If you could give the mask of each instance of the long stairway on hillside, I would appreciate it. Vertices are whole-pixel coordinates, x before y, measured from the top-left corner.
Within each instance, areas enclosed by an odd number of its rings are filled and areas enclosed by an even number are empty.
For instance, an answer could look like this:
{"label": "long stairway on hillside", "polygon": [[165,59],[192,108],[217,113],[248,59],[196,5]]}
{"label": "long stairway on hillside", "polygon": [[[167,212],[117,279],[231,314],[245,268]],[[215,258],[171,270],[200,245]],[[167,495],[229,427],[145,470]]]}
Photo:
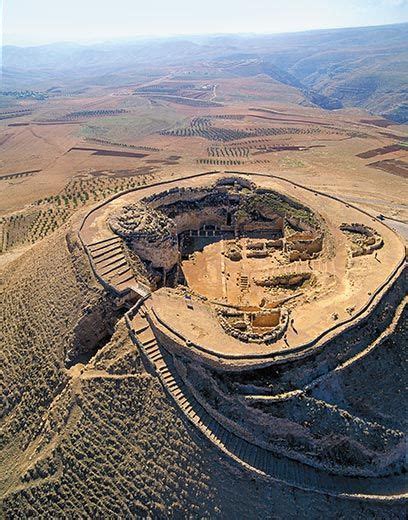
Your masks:
{"label": "long stairway on hillside", "polygon": [[136,283],[132,269],[127,260],[123,252],[122,239],[116,236],[86,245],[91,256],[94,267],[98,275],[109,285],[118,292],[122,292],[128,287]]}
{"label": "long stairway on hillside", "polygon": [[341,494],[350,495],[359,495],[371,498],[391,499],[405,492],[405,480],[403,476],[376,478],[356,478],[339,476],[327,473],[283,456],[278,455],[265,448],[253,444],[233,433],[223,426],[220,422],[210,415],[192,394],[183,381],[172,361],[172,356],[162,347],[158,344],[148,321],[146,309],[142,306],[137,314],[130,320],[131,336],[156,371],[165,389],[181,410],[186,418],[192,423],[217,447],[227,455],[248,469],[270,478],[281,481],[295,487],[335,495]]}

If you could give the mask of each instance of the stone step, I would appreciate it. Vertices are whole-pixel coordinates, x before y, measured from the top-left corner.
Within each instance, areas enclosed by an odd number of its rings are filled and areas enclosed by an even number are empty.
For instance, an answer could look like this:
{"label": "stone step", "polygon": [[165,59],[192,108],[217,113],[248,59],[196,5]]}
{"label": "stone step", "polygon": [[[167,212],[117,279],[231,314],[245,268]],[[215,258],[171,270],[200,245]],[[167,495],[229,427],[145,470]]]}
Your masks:
{"label": "stone step", "polygon": [[267,464],[266,459],[265,450],[259,448],[257,467],[262,471],[266,472],[266,466]]}
{"label": "stone step", "polygon": [[131,272],[131,270],[130,266],[126,263],[126,267],[119,269],[116,270],[110,274],[110,278],[111,280],[115,278],[122,277],[122,276],[127,274],[127,273]]}
{"label": "stone step", "polygon": [[135,334],[139,335],[140,334],[149,328],[149,326],[145,321],[143,325],[141,324],[140,324],[137,329],[133,321],[132,320],[133,329],[135,333]]}
{"label": "stone step", "polygon": [[105,277],[105,280],[112,285],[116,286],[119,284],[123,284],[126,280],[127,278],[132,279],[134,280],[134,276],[132,272],[129,267],[125,272],[119,274],[116,270]]}
{"label": "stone step", "polygon": [[135,323],[135,327],[145,327],[149,326],[148,322],[145,317],[144,317],[139,313],[138,313],[133,317],[132,322],[134,325]]}
{"label": "stone step", "polygon": [[[188,403],[188,400],[183,393],[182,388],[181,390],[179,386],[181,393],[177,398],[179,406],[181,407],[187,403]],[[177,392],[177,391],[178,390],[174,391]]]}
{"label": "stone step", "polygon": [[171,388],[170,390],[170,385],[174,385],[172,384],[175,383],[174,379],[170,379],[167,381],[163,381],[164,384],[168,389],[171,393],[175,400],[176,399],[178,398],[175,395],[175,393],[179,391],[180,389],[176,382],[176,386]]}
{"label": "stone step", "polygon": [[192,410],[189,414],[190,418],[197,424],[198,417],[199,417],[193,408]]}
{"label": "stone step", "polygon": [[150,345],[154,339],[154,342],[156,339],[153,332],[149,326],[144,332],[140,333],[139,338],[139,339],[146,347],[149,343]]}
{"label": "stone step", "polygon": [[232,435],[233,435],[229,430],[224,427],[223,427],[225,434],[223,435],[222,442],[224,445],[225,446],[229,446],[231,442]]}
{"label": "stone step", "polygon": [[203,426],[204,422],[202,417],[201,414],[198,413],[197,416],[197,421],[196,419],[197,425],[197,426],[201,428]]}
{"label": "stone step", "polygon": [[151,344],[150,343],[147,347],[144,343],[143,345],[146,352],[150,357],[159,353],[161,356],[161,353],[158,344],[155,342]]}
{"label": "stone step", "polygon": [[255,463],[256,455],[257,454],[256,450],[256,446],[249,444],[247,455],[247,463],[252,466],[254,467]]}
{"label": "stone step", "polygon": [[187,409],[191,408],[190,401],[186,398],[187,399],[183,402],[180,401],[180,405],[182,408],[184,412],[188,414]]}
{"label": "stone step", "polygon": [[173,394],[178,389],[179,389],[177,382],[173,379],[171,382],[170,380],[167,386],[168,386],[169,390],[171,390]]}
{"label": "stone step", "polygon": [[[144,349],[146,353],[151,359],[156,358],[157,358],[156,361],[157,361],[163,357],[161,352],[160,351],[158,346],[156,345],[152,345],[151,344],[150,349],[144,348]],[[143,343],[142,344],[144,347]]]}
{"label": "stone step", "polygon": [[126,290],[135,283],[135,281],[134,276],[130,276],[130,277],[120,281],[110,282],[111,286],[112,284],[116,290],[121,292]]}
{"label": "stone step", "polygon": [[218,432],[219,439],[219,443],[224,445],[225,440],[228,436],[228,431],[221,425],[220,424],[219,434]]}
{"label": "stone step", "polygon": [[[172,377],[168,379],[164,379],[163,382],[167,387],[170,391],[174,397],[174,399],[178,399],[177,398],[174,394],[174,392],[178,392],[176,391],[180,389],[179,388],[177,384]],[[171,384],[172,386],[174,382],[177,385],[172,389],[170,388]]]}
{"label": "stone step", "polygon": [[230,451],[235,454],[236,454],[238,443],[239,445],[239,438],[234,434],[232,434],[230,441]]}
{"label": "stone step", "polygon": [[120,288],[120,286],[126,285],[124,284],[128,285],[127,282],[130,282],[128,281],[133,280],[134,282],[134,277],[132,273],[130,276],[123,278],[125,279],[118,280],[113,283]]}
{"label": "stone step", "polygon": [[104,259],[95,263],[98,265],[98,269],[105,269],[112,266],[112,267],[116,264],[122,261],[126,261],[125,257],[122,252],[120,252],[112,258],[106,259]]}
{"label": "stone step", "polygon": [[229,446],[231,445],[232,439],[234,436],[232,433],[227,430],[226,429],[227,435],[223,441],[224,447],[230,452]]}
{"label": "stone step", "polygon": [[116,236],[112,236],[111,238],[105,239],[105,241],[97,242],[93,243],[88,246],[92,251],[97,251],[111,246],[122,241],[121,238]]}
{"label": "stone step", "polygon": [[93,260],[96,266],[100,267],[101,265],[102,267],[109,261],[116,261],[123,258],[123,254],[121,250],[114,250],[116,251],[112,251],[105,256],[101,258],[97,259],[93,258]]}
{"label": "stone step", "polygon": [[286,464],[286,465],[282,467],[270,453],[268,453],[268,470],[271,471],[280,471],[283,478],[287,480],[288,481],[294,481],[295,479],[295,468],[293,464]]}
{"label": "stone step", "polygon": [[190,415],[193,409],[193,407],[190,402],[186,407],[185,410],[188,415]]}
{"label": "stone step", "polygon": [[112,236],[112,237],[99,241],[88,244],[85,246],[91,251],[96,251],[99,249],[107,247],[110,245],[114,244],[116,242],[120,242],[121,238],[116,236]]}
{"label": "stone step", "polygon": [[97,246],[101,244],[111,242],[116,240],[117,241],[122,239],[116,235],[111,235],[111,236],[105,239],[94,242],[87,245],[88,247],[92,247]]}
{"label": "stone step", "polygon": [[242,459],[244,458],[246,447],[246,442],[241,439],[237,447],[237,456]]}
{"label": "stone step", "polygon": [[163,358],[162,358],[160,359],[156,362],[156,370],[157,370],[159,374],[160,372],[160,371],[165,364],[165,362]]}
{"label": "stone step", "polygon": [[149,347],[154,346],[152,345],[158,346],[156,339],[156,338],[153,333],[150,328],[150,330],[146,330],[146,334],[141,333],[139,336],[139,340],[143,343],[143,345],[146,349]]}
{"label": "stone step", "polygon": [[251,449],[251,444],[244,440],[243,443],[244,445],[242,454],[242,458],[246,464],[247,462],[248,464],[248,460]]}
{"label": "stone step", "polygon": [[274,460],[272,458],[270,452],[269,452],[266,450],[264,450],[264,467],[265,473],[271,474],[270,473],[275,470],[274,469],[275,465],[276,465]]}
{"label": "stone step", "polygon": [[153,354],[157,352],[160,352],[160,348],[155,337],[146,339],[140,337],[143,336],[143,332],[142,334],[138,336],[142,343],[144,348],[149,354]]}
{"label": "stone step", "polygon": [[150,356],[153,361],[154,362],[155,362],[162,357],[161,353],[159,352],[155,354]]}
{"label": "stone step", "polygon": [[260,464],[261,450],[258,446],[254,446],[255,450],[254,456],[253,467],[259,469]]}
{"label": "stone step", "polygon": [[95,257],[98,255],[103,254],[112,249],[121,247],[121,240],[111,242],[103,245],[97,248],[88,248],[92,256]]}
{"label": "stone step", "polygon": [[169,373],[161,377],[168,385],[172,384],[171,385],[175,384],[179,389],[180,383],[179,385],[179,381],[176,380],[172,373]]}
{"label": "stone step", "polygon": [[95,243],[88,245],[88,247],[91,253],[92,253],[105,249],[110,246],[114,244],[122,242],[120,241],[122,240],[118,237],[114,237],[110,239],[107,239],[103,242]]}
{"label": "stone step", "polygon": [[203,428],[205,433],[210,439],[213,442],[217,444],[217,439],[212,429],[207,426],[204,424]]}
{"label": "stone step", "polygon": [[209,422],[206,423],[207,431],[209,434],[211,439],[215,439],[218,440],[217,433],[218,429],[217,428],[219,425],[215,420],[211,418]]}
{"label": "stone step", "polygon": [[108,255],[108,254],[122,249],[120,244],[117,245],[115,244],[107,248],[100,252],[96,252],[96,254],[92,254],[92,252],[91,251],[91,255],[94,260],[99,259],[104,256]]}
{"label": "stone step", "polygon": [[[127,265],[126,259],[122,261],[120,261],[119,265],[115,265],[114,266],[109,268],[107,271],[102,271],[101,269],[101,276],[105,276],[113,272],[119,268],[120,268]],[[114,263],[116,264],[116,262]]]}

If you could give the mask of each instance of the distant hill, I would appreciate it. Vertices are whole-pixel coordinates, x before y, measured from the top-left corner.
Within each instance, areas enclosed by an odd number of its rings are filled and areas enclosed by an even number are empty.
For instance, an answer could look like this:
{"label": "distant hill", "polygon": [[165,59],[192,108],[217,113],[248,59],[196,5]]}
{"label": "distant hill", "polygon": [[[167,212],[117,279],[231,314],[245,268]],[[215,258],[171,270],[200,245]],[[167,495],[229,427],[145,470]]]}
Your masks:
{"label": "distant hill", "polygon": [[208,69],[214,68],[214,78],[221,73],[246,76],[266,74],[276,80],[301,90],[309,101],[326,109],[334,109],[342,107],[359,107],[401,123],[408,121],[407,87],[406,80],[408,76],[408,24],[316,31],[275,35],[228,35],[183,37],[168,39],[152,39],[91,45],[87,46],[68,43],[30,47],[4,46],[3,54],[2,90],[49,88],[60,82],[68,86],[99,85],[110,85],[131,83],[141,75],[153,76],[162,74],[163,68],[182,67],[187,70],[196,68],[205,62]]}

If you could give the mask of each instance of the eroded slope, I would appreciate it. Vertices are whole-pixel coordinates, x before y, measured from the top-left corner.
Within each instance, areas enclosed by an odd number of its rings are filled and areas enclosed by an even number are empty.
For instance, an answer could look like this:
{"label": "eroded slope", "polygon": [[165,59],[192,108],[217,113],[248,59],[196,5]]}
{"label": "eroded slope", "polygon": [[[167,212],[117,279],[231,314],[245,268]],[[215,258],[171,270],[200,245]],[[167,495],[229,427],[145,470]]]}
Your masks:
{"label": "eroded slope", "polygon": [[8,328],[3,332],[5,363],[4,379],[6,383],[7,411],[3,424],[6,446],[1,468],[6,477],[4,510],[7,517],[18,517],[22,514],[48,517],[143,516],[167,517],[188,516],[221,517],[242,516],[256,518],[271,516],[279,518],[320,517],[335,509],[339,514],[358,517],[374,514],[388,519],[402,515],[402,506],[361,503],[295,490],[256,478],[225,458],[193,428],[184,422],[155,377],[145,370],[138,352],[129,337],[123,320],[119,321],[113,336],[86,365],[77,364],[66,370],[65,358],[69,346],[75,343],[74,327],[83,316],[84,306],[103,302],[102,294],[91,278],[88,265],[74,234],[64,231],[43,242],[14,264],[4,277],[3,302]]}

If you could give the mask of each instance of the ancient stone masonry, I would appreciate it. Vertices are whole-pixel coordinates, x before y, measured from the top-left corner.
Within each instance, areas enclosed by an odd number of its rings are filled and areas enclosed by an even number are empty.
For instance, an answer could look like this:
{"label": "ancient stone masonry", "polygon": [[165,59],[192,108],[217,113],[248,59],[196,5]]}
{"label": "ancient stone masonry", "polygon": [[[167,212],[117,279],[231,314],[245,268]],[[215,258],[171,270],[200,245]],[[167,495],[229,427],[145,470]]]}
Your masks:
{"label": "ancient stone masonry", "polygon": [[[284,180],[261,174],[248,174],[233,177],[211,172],[212,184],[169,180],[171,188],[145,197],[128,194],[97,218],[88,229],[109,230],[109,238],[101,233],[88,245],[94,264],[110,277],[112,272],[120,284],[133,283],[136,295],[142,295],[136,283],[149,281],[150,288],[126,316],[130,334],[183,414],[213,443],[248,470],[311,490],[326,493],[364,494],[368,499],[394,500],[404,492],[404,437],[402,429],[383,415],[332,398],[343,383],[340,373],[359,363],[384,340],[398,321],[390,311],[402,305],[405,248],[397,236],[379,220],[337,199]],[[132,282],[122,280],[127,274],[132,266]],[[333,389],[326,394],[326,387],[333,380]],[[362,258],[350,262],[350,256]],[[260,177],[259,185],[251,181]]]}
{"label": "ancient stone masonry", "polygon": [[228,334],[241,341],[251,343],[269,343],[281,338],[287,328],[289,321],[289,315],[288,310],[284,308],[276,309],[270,309],[247,311],[218,307],[217,312],[221,325]]}
{"label": "ancient stone masonry", "polygon": [[242,258],[242,247],[238,242],[234,241],[228,241],[227,246],[223,253],[226,257],[233,261],[240,261]]}
{"label": "ancient stone masonry", "polygon": [[177,263],[178,255],[176,228],[174,222],[161,212],[155,210],[147,207],[141,204],[132,204],[124,207],[121,212],[110,218],[110,225],[113,231],[127,240],[130,245],[139,256],[151,263],[153,267],[169,270]]}
{"label": "ancient stone masonry", "polygon": [[285,245],[290,261],[303,260],[309,260],[317,257],[321,251],[323,246],[323,234],[314,232],[297,232],[285,238]]}
{"label": "ancient stone masonry", "polygon": [[357,223],[349,224],[343,223],[340,227],[341,231],[343,231],[349,239],[351,243],[351,255],[354,257],[371,254],[375,251],[383,247],[383,239],[375,230],[370,227]]}
{"label": "ancient stone masonry", "polygon": [[278,288],[292,289],[297,288],[301,286],[307,282],[313,280],[313,275],[309,272],[305,272],[301,273],[290,273],[281,275],[258,278],[254,279],[254,282],[258,285],[265,287]]}
{"label": "ancient stone masonry", "polygon": [[[227,177],[219,180],[210,187],[175,188],[146,197],[137,203],[125,205],[109,219],[110,229],[125,240],[131,255],[137,255],[151,274],[148,278],[157,280],[158,270],[162,272],[163,280],[154,285],[176,285],[183,282],[181,261],[194,257],[195,250],[221,240],[225,244],[222,253],[225,258],[237,263],[244,258],[249,260],[267,258],[280,251],[286,261],[309,260],[318,256],[323,247],[322,223],[319,217],[302,204],[272,190],[260,189],[251,181],[236,177]],[[269,343],[281,338],[288,325],[288,311],[276,303],[262,309],[259,301],[248,313],[242,300],[233,313],[220,306],[216,313],[224,330],[233,337],[249,343]],[[242,275],[239,283],[243,295],[248,289],[251,281],[247,275]]]}

